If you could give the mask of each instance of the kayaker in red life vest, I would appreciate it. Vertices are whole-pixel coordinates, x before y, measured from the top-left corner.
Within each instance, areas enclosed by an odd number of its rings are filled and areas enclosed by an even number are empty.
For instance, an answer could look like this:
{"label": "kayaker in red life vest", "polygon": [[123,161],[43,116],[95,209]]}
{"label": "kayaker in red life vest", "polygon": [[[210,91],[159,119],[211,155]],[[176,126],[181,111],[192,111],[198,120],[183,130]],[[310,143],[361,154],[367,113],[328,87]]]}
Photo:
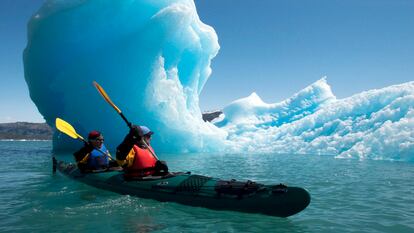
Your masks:
{"label": "kayaker in red life vest", "polygon": [[104,139],[102,134],[98,131],[94,130],[88,134],[88,143],[85,143],[84,147],[83,147],[78,151],[74,153],[75,159],[77,163],[78,168],[83,172],[89,172],[95,170],[100,170],[109,168],[111,166],[117,166],[117,164],[110,164],[108,155],[110,156],[109,152],[106,148],[104,144]]}
{"label": "kayaker in red life vest", "polygon": [[120,164],[124,169],[126,178],[144,177],[146,176],[155,175],[155,176],[168,174],[168,167],[164,161],[156,160],[158,159],[154,157],[155,153],[153,149],[150,145],[151,138],[153,133],[148,127],[144,126],[133,126],[121,144],[117,148],[116,156],[118,164]]}

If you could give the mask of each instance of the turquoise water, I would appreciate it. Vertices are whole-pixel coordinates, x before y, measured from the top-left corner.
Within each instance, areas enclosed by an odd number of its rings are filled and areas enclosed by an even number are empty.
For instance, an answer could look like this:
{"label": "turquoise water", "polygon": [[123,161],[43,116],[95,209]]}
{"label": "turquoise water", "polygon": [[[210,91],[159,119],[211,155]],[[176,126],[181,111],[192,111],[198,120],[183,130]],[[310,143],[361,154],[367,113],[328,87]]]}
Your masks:
{"label": "turquoise water", "polygon": [[[289,218],[280,218],[254,214],[248,214],[226,211],[215,211],[202,208],[189,207],[173,203],[165,203],[103,191],[69,179],[59,174],[52,175],[51,152],[51,142],[4,142],[0,143],[2,161],[0,169],[0,232],[399,232],[414,232],[414,163],[408,163],[384,161],[335,159],[329,156],[305,155],[278,155],[274,154],[258,155],[221,155],[209,154],[159,155],[162,159],[167,160],[171,170],[190,171],[194,173],[223,178],[249,179],[268,184],[284,182],[289,185],[304,187],[312,194],[312,201],[309,207],[302,212]],[[70,155],[57,155],[62,159],[71,159]]]}

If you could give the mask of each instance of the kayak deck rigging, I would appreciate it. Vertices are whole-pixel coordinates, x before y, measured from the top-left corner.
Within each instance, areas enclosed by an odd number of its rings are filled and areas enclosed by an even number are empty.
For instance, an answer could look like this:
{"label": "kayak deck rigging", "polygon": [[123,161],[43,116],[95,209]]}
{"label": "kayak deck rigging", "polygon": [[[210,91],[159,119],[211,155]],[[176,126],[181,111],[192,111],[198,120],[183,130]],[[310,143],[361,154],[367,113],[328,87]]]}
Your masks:
{"label": "kayak deck rigging", "polygon": [[299,212],[306,208],[310,202],[310,195],[305,189],[297,187],[289,187],[283,184],[273,185],[265,185],[251,181],[223,180],[216,178],[201,175],[191,174],[191,172],[177,172],[169,173],[163,176],[150,176],[133,179],[125,179],[122,171],[114,169],[103,170],[86,173],[82,173],[75,164],[59,161],[54,161],[54,169],[58,170],[63,174],[71,178],[92,186],[121,194],[125,194],[162,201],[174,202],[186,205],[201,207],[217,210],[224,210],[237,211],[251,213],[257,213],[282,217],[290,216]]}

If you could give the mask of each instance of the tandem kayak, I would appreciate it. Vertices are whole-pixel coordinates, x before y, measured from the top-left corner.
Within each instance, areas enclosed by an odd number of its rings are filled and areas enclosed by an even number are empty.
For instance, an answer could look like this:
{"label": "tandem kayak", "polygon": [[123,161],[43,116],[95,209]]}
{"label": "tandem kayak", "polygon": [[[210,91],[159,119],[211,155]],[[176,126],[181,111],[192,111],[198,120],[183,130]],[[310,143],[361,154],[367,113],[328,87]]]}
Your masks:
{"label": "tandem kayak", "polygon": [[90,173],[81,173],[75,164],[54,160],[54,169],[56,168],[63,174],[73,179],[98,188],[122,194],[130,195],[165,202],[174,202],[186,205],[198,207],[203,207],[215,210],[223,210],[236,211],[248,213],[256,213],[281,217],[287,217],[298,213],[306,208],[310,202],[310,195],[305,189],[297,187],[289,187],[283,184],[273,185],[265,185],[250,181],[223,180],[206,176],[192,174],[189,172],[180,172],[170,173],[164,176],[150,176],[132,180],[126,180],[122,171],[114,170],[99,171]]}

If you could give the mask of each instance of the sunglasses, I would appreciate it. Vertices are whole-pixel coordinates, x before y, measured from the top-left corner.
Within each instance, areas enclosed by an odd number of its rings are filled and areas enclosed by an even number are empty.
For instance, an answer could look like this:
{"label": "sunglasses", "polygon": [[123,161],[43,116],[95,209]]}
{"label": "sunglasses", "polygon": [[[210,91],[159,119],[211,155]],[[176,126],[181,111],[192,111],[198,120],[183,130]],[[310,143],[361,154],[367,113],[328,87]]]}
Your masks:
{"label": "sunglasses", "polygon": [[92,140],[97,141],[103,142],[105,140],[102,138],[97,138]]}

